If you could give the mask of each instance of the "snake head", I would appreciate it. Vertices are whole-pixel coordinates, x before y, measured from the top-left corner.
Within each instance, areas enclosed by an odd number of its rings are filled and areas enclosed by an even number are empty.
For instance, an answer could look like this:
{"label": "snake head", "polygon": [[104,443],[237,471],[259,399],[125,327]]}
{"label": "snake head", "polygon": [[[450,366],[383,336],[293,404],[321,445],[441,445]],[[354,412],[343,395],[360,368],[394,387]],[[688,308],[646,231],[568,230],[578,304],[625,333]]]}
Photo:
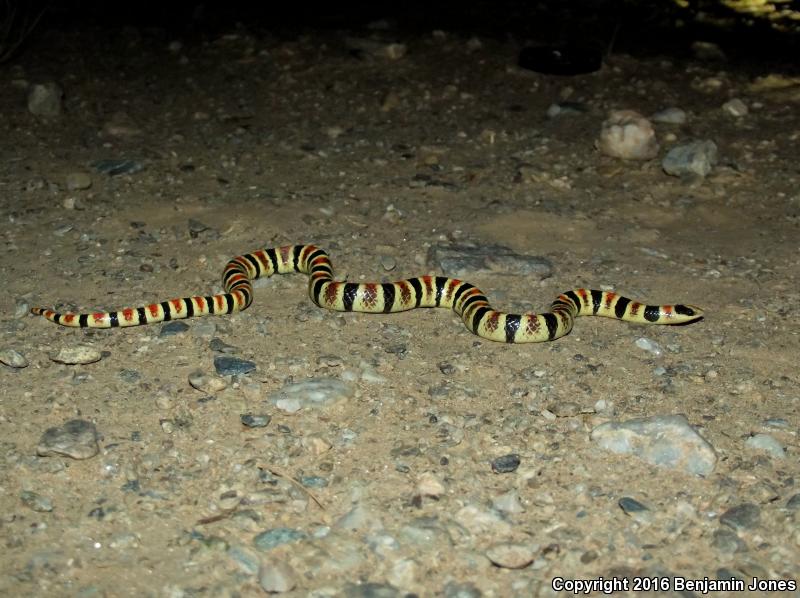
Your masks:
{"label": "snake head", "polygon": [[675,305],[673,308],[673,316],[670,323],[686,323],[698,320],[704,317],[704,312],[701,308],[691,305]]}

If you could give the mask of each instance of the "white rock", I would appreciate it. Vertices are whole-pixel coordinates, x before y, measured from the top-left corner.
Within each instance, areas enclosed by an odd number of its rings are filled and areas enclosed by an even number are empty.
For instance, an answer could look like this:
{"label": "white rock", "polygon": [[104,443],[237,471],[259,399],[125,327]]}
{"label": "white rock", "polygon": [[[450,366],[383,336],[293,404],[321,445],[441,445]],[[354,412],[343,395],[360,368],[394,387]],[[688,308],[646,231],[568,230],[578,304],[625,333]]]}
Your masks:
{"label": "white rock", "polygon": [[735,98],[728,101],[723,104],[722,109],[727,113],[735,117],[742,117],[747,115],[749,111],[748,107],[740,98]]}
{"label": "white rock", "polygon": [[619,110],[610,112],[608,119],[603,122],[599,139],[597,145],[601,152],[607,155],[623,159],[636,160],[648,160],[656,157],[659,151],[659,146],[652,124],[643,115],[631,110]]}
{"label": "white rock", "polygon": [[437,498],[446,492],[446,488],[444,484],[436,475],[431,472],[423,472],[419,477],[417,481],[416,491],[419,496]]}
{"label": "white rock", "polygon": [[281,593],[290,591],[296,587],[297,583],[296,574],[290,565],[282,561],[272,560],[261,564],[258,575],[260,587],[268,593]]}
{"label": "white rock", "polygon": [[224,377],[217,375],[211,375],[207,374],[201,370],[197,370],[189,374],[188,379],[189,384],[194,388],[212,395],[223,390],[228,387],[228,382]]}
{"label": "white rock", "polygon": [[101,352],[92,347],[84,345],[69,347],[64,347],[55,355],[51,355],[51,359],[56,362],[70,365],[95,363],[102,358]]}
{"label": "white rock", "polygon": [[684,415],[666,415],[641,418],[636,418],[621,422],[609,422],[596,426],[591,433],[591,439],[604,449],[621,454],[632,454],[645,461],[663,467],[682,470],[697,475],[709,475],[715,467],[717,456],[712,446],[696,432]]}
{"label": "white rock", "polygon": [[518,514],[526,511],[522,503],[518,491],[513,489],[492,499],[492,505],[494,509],[503,513]]}

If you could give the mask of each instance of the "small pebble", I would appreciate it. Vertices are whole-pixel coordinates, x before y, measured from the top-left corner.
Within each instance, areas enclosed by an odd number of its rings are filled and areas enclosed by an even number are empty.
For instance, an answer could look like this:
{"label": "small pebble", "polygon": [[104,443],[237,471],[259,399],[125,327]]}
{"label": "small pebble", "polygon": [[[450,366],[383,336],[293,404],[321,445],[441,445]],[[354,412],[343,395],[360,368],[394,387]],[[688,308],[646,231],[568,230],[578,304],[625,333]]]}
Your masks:
{"label": "small pebble", "polygon": [[170,321],[162,325],[159,332],[159,337],[162,338],[173,336],[187,331],[191,328],[186,322],[180,321]]}
{"label": "small pebble", "polygon": [[222,353],[232,353],[237,352],[238,348],[225,342],[221,339],[217,337],[213,337],[209,343],[209,347],[214,351]]}
{"label": "small pebble", "polygon": [[51,355],[51,359],[56,362],[71,365],[83,365],[93,363],[99,361],[102,357],[101,352],[92,347],[84,345],[68,347],[61,348],[56,355]]}
{"label": "small pebble", "polygon": [[104,159],[96,161],[91,164],[98,172],[112,176],[116,176],[124,174],[134,174],[144,169],[144,165],[140,162],[128,159]]}
{"label": "small pebble", "polygon": [[37,456],[56,456],[61,455],[76,459],[87,459],[96,455],[99,451],[97,430],[93,423],[83,420],[74,419],[68,421],[61,426],[48,428],[42,436],[37,447]]}
{"label": "small pebble", "polygon": [[720,523],[737,531],[753,528],[760,523],[760,507],[752,503],[743,503],[725,511],[719,518]]}
{"label": "small pebble", "polygon": [[517,514],[525,512],[519,493],[516,489],[513,489],[492,499],[492,508],[502,513]]}
{"label": "small pebble", "polygon": [[580,405],[573,401],[563,401],[559,400],[548,405],[548,410],[557,417],[562,418],[574,417],[581,413],[582,409]]}
{"label": "small pebble", "polygon": [[765,451],[775,458],[780,459],[785,459],[785,450],[778,440],[769,434],[759,433],[748,438],[745,442],[745,446],[750,449],[761,450]]}
{"label": "small pebble", "polygon": [[631,497],[622,497],[618,502],[618,504],[625,513],[635,520],[641,523],[649,523],[652,519],[652,514],[648,507],[635,499]]}
{"label": "small pebble", "polygon": [[32,491],[22,491],[20,497],[23,504],[32,510],[38,512],[50,512],[54,509],[50,499]]}
{"label": "small pebble", "polygon": [[243,375],[256,370],[256,364],[251,361],[229,356],[223,356],[214,357],[214,366],[217,373],[222,376],[235,375]]}
{"label": "small pebble", "polygon": [[253,414],[240,414],[240,420],[243,425],[250,428],[261,428],[265,427],[269,424],[271,420],[271,416],[264,414],[257,415]]}
{"label": "small pebble", "polygon": [[686,123],[687,115],[685,111],[676,107],[670,107],[654,113],[651,117],[651,121],[667,124],[675,124],[677,125]]}
{"label": "small pebble", "polygon": [[8,348],[6,349],[0,350],[0,362],[12,368],[26,368],[29,364],[28,360],[20,353],[13,349]]}
{"label": "small pebble", "polygon": [[253,576],[258,572],[260,564],[260,558],[257,552],[243,546],[233,545],[227,551],[227,556],[231,558],[239,567],[243,572]]}
{"label": "small pebble", "polygon": [[194,388],[212,395],[217,393],[227,388],[228,384],[227,380],[221,376],[208,375],[201,370],[196,370],[189,374],[188,379],[189,384]]}
{"label": "small pebble", "polygon": [[301,476],[299,479],[300,483],[305,487],[310,488],[324,488],[328,486],[330,482],[326,478],[319,476]]}
{"label": "small pebble", "polygon": [[67,175],[65,181],[66,187],[68,191],[83,190],[90,188],[92,184],[92,179],[87,173],[81,172],[73,172],[68,174]]}
{"label": "small pebble", "polygon": [[747,545],[734,531],[724,528],[715,530],[713,535],[712,546],[717,550],[723,553],[731,554],[739,552],[745,552],[747,549]]}
{"label": "small pebble", "polygon": [[124,382],[130,384],[136,383],[142,379],[142,375],[139,371],[130,369],[121,369],[117,374],[118,378]]}
{"label": "small pebble", "polygon": [[332,444],[326,439],[318,434],[312,434],[301,438],[301,446],[313,455],[320,455],[328,451],[332,448]]}
{"label": "small pebble", "polygon": [[623,497],[618,501],[618,505],[622,508],[625,513],[629,514],[639,512],[647,511],[648,507],[636,500],[630,497]]}
{"label": "small pebble", "polygon": [[282,544],[298,542],[307,538],[307,534],[303,531],[291,528],[281,527],[277,527],[258,534],[253,541],[256,547],[261,550],[270,550]]}
{"label": "small pebble", "polygon": [[444,484],[436,475],[431,472],[423,472],[419,477],[417,481],[416,491],[419,496],[437,498],[446,492],[446,488]]}
{"label": "small pebble", "polygon": [[292,567],[283,561],[273,560],[269,560],[260,565],[258,573],[259,584],[263,590],[269,593],[279,593],[288,592],[294,589],[297,584],[297,576]]}
{"label": "small pebble", "polygon": [[742,100],[738,98],[734,98],[726,102],[722,105],[722,109],[727,113],[735,117],[742,117],[747,115],[749,111],[748,107]]}
{"label": "small pebble", "polygon": [[509,454],[494,459],[491,463],[492,471],[496,473],[510,473],[516,471],[521,462],[519,454]]}
{"label": "small pebble", "polygon": [[618,110],[610,113],[608,118],[603,122],[599,139],[597,144],[600,151],[605,154],[614,157],[629,160],[649,160],[657,156],[660,148],[652,124],[643,115],[631,110]]}
{"label": "small pebble", "polygon": [[520,569],[526,567],[535,559],[536,553],[532,547],[524,544],[502,543],[493,546],[486,550],[486,557],[494,564],[499,567],[511,569]]}
{"label": "small pebble", "polygon": [[397,263],[394,257],[388,256],[381,256],[380,260],[382,268],[386,271],[390,271],[395,270]]}
{"label": "small pebble", "polygon": [[663,352],[663,350],[659,344],[651,340],[644,337],[640,337],[640,338],[636,340],[635,345],[639,348],[646,351],[651,353],[656,356],[660,356]]}

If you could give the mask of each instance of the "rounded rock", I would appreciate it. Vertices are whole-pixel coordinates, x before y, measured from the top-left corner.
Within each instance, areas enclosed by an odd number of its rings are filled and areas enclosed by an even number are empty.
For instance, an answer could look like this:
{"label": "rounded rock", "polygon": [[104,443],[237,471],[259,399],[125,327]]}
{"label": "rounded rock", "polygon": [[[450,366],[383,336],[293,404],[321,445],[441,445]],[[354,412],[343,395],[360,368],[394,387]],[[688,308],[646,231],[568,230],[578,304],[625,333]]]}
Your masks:
{"label": "rounded rock", "polygon": [[531,546],[521,544],[507,543],[502,543],[490,547],[486,552],[487,558],[494,564],[499,567],[510,569],[520,569],[525,567],[532,563],[535,558],[535,553]]}
{"label": "rounded rock", "polygon": [[258,574],[259,584],[264,591],[271,593],[279,593],[288,592],[294,589],[297,584],[297,575],[291,566],[282,561],[270,561],[265,562],[260,565]]}
{"label": "rounded rock", "polygon": [[0,362],[10,367],[19,369],[27,367],[29,364],[28,360],[22,354],[11,348],[0,350]]}
{"label": "rounded rock", "polygon": [[629,160],[649,160],[657,156],[660,148],[656,138],[655,131],[650,121],[640,114],[631,110],[618,110],[610,113],[608,118],[603,122],[599,139],[597,144],[600,151],[605,154],[614,157]]}
{"label": "rounded rock", "polygon": [[65,347],[59,350],[57,354],[50,357],[53,361],[69,365],[83,365],[93,363],[99,361],[102,357],[101,352],[92,347],[84,345]]}

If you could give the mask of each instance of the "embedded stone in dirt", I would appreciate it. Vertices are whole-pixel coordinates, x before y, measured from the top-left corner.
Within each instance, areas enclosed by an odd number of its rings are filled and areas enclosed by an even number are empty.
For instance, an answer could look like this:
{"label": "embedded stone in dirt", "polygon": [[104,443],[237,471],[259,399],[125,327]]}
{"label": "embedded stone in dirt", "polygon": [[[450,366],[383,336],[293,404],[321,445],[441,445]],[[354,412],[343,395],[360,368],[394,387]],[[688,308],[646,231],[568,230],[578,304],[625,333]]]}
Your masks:
{"label": "embedded stone in dirt", "polygon": [[71,420],[60,426],[47,429],[41,438],[37,447],[37,456],[54,456],[61,455],[76,459],[87,459],[93,457],[99,452],[98,435],[95,425],[89,421],[75,419]]}

